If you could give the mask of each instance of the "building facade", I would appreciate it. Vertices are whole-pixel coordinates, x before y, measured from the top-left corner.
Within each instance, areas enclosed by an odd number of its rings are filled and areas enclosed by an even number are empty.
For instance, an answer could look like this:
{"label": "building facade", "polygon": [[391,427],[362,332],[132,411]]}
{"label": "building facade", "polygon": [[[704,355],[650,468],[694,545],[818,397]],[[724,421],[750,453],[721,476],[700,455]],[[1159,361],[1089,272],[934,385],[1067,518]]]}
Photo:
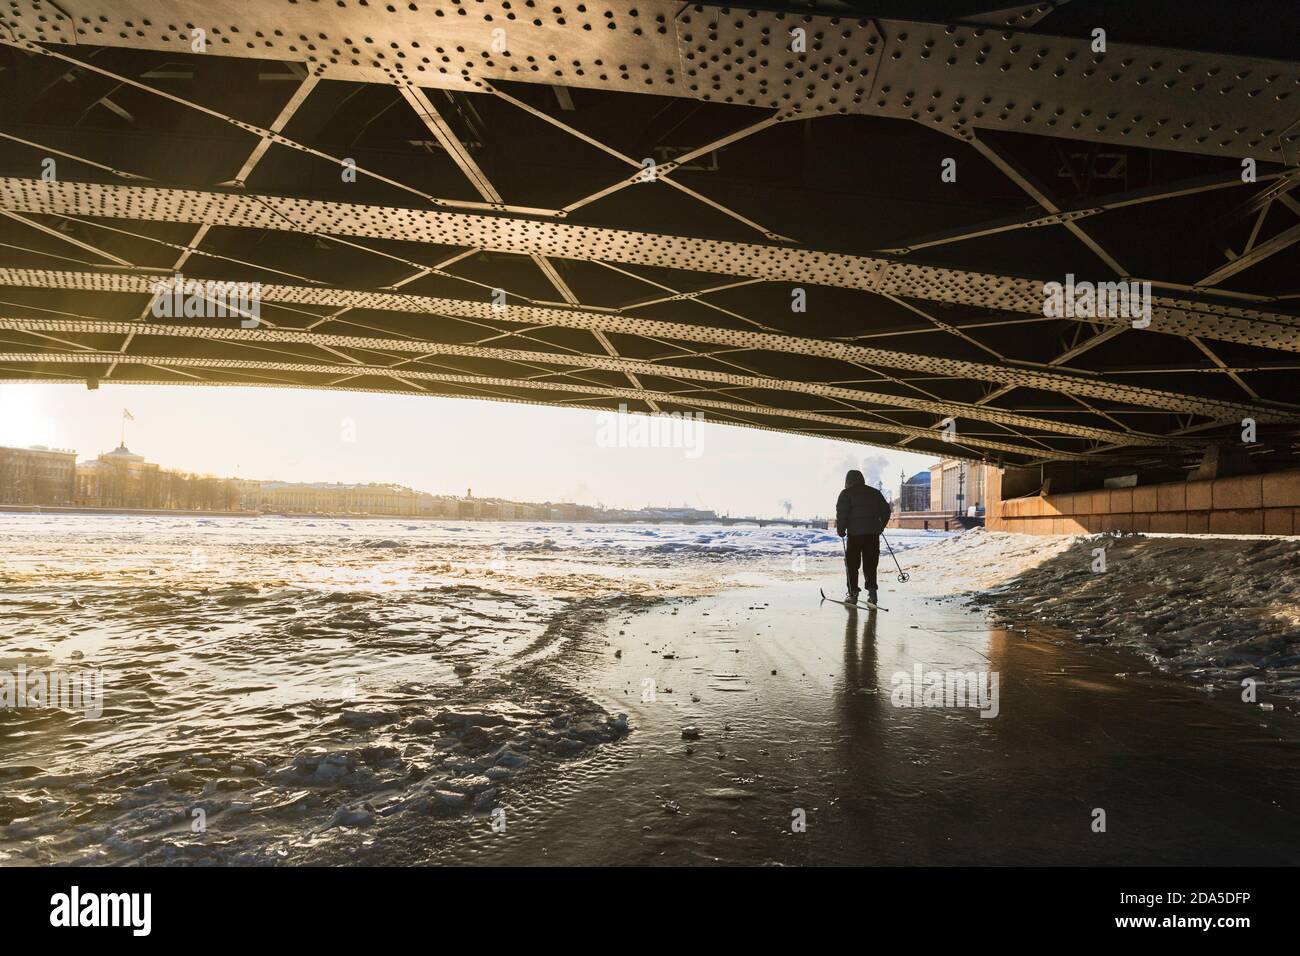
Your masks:
{"label": "building facade", "polygon": [[246,510],[277,514],[345,514],[457,519],[496,520],[533,519],[546,516],[545,506],[498,499],[436,495],[393,484],[312,483],[248,480],[237,481],[239,507]]}
{"label": "building facade", "polygon": [[434,496],[395,484],[297,483],[293,482],[244,480],[238,482],[240,507],[249,510],[278,513],[335,514],[372,514],[398,516],[438,516],[441,511]]}
{"label": "building facade", "polygon": [[0,447],[0,504],[64,506],[73,504],[76,490],[76,453],[72,451],[50,449],[43,446],[35,446],[28,448]]}
{"label": "building facade", "polygon": [[161,508],[160,481],[160,467],[131,452],[123,443],[111,452],[100,454],[97,459],[79,463],[76,467],[76,504],[87,507],[104,508]]}
{"label": "building facade", "polygon": [[146,461],[143,456],[133,453],[123,444],[110,452],[101,454],[95,459],[75,465],[75,505],[89,508],[206,511],[233,511],[239,508],[239,495],[235,481],[162,469],[158,464]]}
{"label": "building facade", "polygon": [[988,466],[983,463],[952,459],[945,459],[930,467],[930,489],[929,510],[939,512],[970,514],[973,507],[978,515],[984,513]]}

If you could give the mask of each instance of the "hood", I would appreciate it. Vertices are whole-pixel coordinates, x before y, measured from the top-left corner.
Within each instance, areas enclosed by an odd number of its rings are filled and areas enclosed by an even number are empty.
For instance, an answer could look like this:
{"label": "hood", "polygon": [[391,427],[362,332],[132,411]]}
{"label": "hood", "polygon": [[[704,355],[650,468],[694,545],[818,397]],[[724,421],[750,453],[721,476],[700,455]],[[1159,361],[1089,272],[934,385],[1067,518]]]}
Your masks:
{"label": "hood", "polygon": [[846,489],[865,485],[865,479],[861,471],[855,469],[847,471],[845,482]]}

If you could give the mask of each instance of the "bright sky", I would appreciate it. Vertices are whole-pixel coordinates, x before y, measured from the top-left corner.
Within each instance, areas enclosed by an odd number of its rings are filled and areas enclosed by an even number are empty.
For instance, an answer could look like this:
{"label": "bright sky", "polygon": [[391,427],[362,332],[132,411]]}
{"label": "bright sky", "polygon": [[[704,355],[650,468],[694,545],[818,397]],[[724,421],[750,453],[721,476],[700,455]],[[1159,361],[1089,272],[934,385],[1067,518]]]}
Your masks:
{"label": "bright sky", "polygon": [[300,481],[393,482],[437,494],[466,494],[529,501],[570,501],[614,507],[689,506],[738,515],[780,516],[788,499],[795,517],[831,515],[846,469],[858,467],[873,485],[879,475],[890,494],[897,491],[900,469],[910,475],[936,461],[933,457],[854,444],[706,423],[699,427],[698,456],[683,448],[601,447],[602,422],[598,412],[467,400],[341,392],[224,387],[129,386],[106,383],[93,392],[80,385],[0,385],[0,445],[25,447],[34,444],[74,449],[82,460],[112,449],[119,441],[124,407],[136,418],[125,425],[128,448],[167,468],[219,476]]}

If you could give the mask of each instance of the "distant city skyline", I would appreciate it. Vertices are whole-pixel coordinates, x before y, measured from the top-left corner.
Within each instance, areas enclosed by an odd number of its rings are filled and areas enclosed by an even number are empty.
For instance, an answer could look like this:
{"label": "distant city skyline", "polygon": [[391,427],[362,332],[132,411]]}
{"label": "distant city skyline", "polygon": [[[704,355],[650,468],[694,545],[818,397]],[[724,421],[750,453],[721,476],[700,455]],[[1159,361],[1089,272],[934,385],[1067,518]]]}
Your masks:
{"label": "distant city skyline", "polygon": [[729,426],[707,420],[696,427],[693,448],[601,447],[610,412],[422,396],[227,387],[105,385],[94,391],[80,386],[0,385],[0,444],[74,449],[80,458],[90,458],[118,446],[124,407],[133,413],[124,433],[128,448],[173,470],[224,477],[296,482],[393,483],[439,495],[473,495],[523,501],[561,501],[633,509],[649,506],[686,506],[735,515],[780,516],[787,510],[796,517],[829,516],[847,469],[858,468],[890,494],[897,493],[900,471],[910,475],[938,460],[934,457],[858,444]]}

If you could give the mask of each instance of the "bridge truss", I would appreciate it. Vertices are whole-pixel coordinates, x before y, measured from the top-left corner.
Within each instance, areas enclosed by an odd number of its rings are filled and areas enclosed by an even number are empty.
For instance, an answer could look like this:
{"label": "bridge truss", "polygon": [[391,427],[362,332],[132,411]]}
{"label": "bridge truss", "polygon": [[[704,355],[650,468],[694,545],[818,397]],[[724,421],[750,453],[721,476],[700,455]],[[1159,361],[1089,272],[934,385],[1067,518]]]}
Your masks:
{"label": "bridge truss", "polygon": [[[1075,461],[1117,472],[1182,468],[1255,422],[1254,454],[1268,467],[1294,464],[1300,412],[1296,245],[1300,235],[1300,69],[1278,37],[1296,36],[1297,12],[1261,3],[1257,19],[1171,14],[1160,2],[1114,17],[1108,3],[1074,0],[991,11],[977,3],[925,3],[925,16],[887,18],[842,2],[731,7],[663,2],[291,0],[4,0],[0,19],[0,380],[344,389],[648,412],[699,412],[712,421],[1018,465]],[[257,287],[258,319],[155,314],[178,278]],[[1068,282],[1151,284],[1146,314],[1049,314],[1045,286]]]}

